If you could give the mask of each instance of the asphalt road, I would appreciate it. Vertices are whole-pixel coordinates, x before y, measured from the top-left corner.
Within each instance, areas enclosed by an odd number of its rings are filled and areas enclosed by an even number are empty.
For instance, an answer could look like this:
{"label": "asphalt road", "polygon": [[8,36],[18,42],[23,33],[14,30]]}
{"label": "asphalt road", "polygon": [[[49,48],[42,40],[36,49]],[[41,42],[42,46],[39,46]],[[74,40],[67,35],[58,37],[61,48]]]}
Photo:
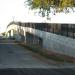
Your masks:
{"label": "asphalt road", "polygon": [[72,64],[72,68],[62,67],[67,65],[58,65],[60,64],[56,65],[46,63],[48,62],[43,62],[45,61],[38,59],[40,58],[35,57],[34,53],[33,53],[29,51],[23,47],[22,48],[19,44],[18,46],[16,43],[15,44],[13,40],[0,40],[0,75],[72,75],[70,74],[75,75],[75,66],[74,68]]}
{"label": "asphalt road", "polygon": [[32,52],[19,45],[13,42],[15,41],[12,40],[1,40],[0,47],[0,68],[45,68],[56,67],[52,65],[50,65],[47,63],[42,61],[38,58],[36,58]]}

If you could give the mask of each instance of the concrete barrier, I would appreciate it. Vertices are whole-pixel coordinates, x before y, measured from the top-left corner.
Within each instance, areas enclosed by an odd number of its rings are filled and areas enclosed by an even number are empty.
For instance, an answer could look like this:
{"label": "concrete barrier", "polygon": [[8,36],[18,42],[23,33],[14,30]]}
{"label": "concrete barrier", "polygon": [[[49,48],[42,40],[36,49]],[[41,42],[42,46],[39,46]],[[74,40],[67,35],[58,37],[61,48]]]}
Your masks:
{"label": "concrete barrier", "polygon": [[[42,43],[43,48],[50,50],[57,53],[68,55],[74,57],[75,57],[75,39],[69,38],[64,36],[58,35],[51,33],[39,30],[27,27],[21,27],[24,31],[24,35],[23,33],[24,37],[26,37],[25,33],[27,32],[37,36],[41,38],[42,38],[43,42]],[[16,40],[20,41],[21,37],[20,35],[17,35],[15,36]],[[11,28],[15,29],[13,28],[15,27],[16,31],[17,29],[17,25],[14,26],[14,27],[10,27],[9,29],[9,26],[7,31],[12,29]],[[18,33],[17,32],[17,34],[18,34]]]}

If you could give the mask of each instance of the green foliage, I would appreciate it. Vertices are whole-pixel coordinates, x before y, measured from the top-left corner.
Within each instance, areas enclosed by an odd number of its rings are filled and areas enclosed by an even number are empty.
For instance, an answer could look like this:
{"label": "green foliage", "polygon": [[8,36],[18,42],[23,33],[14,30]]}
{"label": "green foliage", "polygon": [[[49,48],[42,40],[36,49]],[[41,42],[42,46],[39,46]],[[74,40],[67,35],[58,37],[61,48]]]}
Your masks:
{"label": "green foliage", "polygon": [[53,12],[57,13],[58,12],[63,12],[65,9],[66,11],[65,12],[69,12],[69,8],[71,8],[75,7],[75,0],[27,0],[28,6],[30,6],[31,9],[40,9],[39,13],[41,13],[43,17],[45,16],[49,16],[49,12],[50,13],[52,8],[55,10]]}

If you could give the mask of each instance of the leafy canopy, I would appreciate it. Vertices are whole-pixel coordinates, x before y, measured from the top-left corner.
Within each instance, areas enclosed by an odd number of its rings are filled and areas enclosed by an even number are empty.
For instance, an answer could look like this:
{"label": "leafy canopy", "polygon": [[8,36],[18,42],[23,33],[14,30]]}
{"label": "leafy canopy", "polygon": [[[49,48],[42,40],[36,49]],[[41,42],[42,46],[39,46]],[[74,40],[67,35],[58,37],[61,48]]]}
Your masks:
{"label": "leafy canopy", "polygon": [[[65,12],[69,12],[70,7],[72,9],[72,11],[75,6],[75,0],[27,0],[28,6],[30,6],[31,9],[39,9],[39,13],[41,13],[43,17],[47,15],[48,16],[50,12],[56,12],[55,13],[59,12],[59,13],[64,11],[65,9]],[[53,8],[53,11],[52,10]]]}

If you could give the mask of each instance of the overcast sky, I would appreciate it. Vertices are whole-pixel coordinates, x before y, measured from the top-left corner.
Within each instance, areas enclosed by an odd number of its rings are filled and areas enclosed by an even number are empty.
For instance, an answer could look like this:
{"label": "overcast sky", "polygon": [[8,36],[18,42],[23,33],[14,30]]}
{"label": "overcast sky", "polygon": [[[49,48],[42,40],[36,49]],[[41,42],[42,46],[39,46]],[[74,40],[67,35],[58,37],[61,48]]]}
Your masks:
{"label": "overcast sky", "polygon": [[48,21],[44,18],[42,18],[36,14],[35,16],[33,12],[29,12],[28,7],[27,9],[24,5],[24,1],[26,0],[0,0],[0,32],[1,32],[5,31],[8,24],[12,21],[13,21],[13,15],[15,18],[14,19],[15,21],[28,22],[32,22],[30,21],[35,22],[51,22],[55,23],[53,22],[58,23],[75,23],[75,13],[67,14],[61,14],[63,13],[54,15],[51,14],[51,20]]}

